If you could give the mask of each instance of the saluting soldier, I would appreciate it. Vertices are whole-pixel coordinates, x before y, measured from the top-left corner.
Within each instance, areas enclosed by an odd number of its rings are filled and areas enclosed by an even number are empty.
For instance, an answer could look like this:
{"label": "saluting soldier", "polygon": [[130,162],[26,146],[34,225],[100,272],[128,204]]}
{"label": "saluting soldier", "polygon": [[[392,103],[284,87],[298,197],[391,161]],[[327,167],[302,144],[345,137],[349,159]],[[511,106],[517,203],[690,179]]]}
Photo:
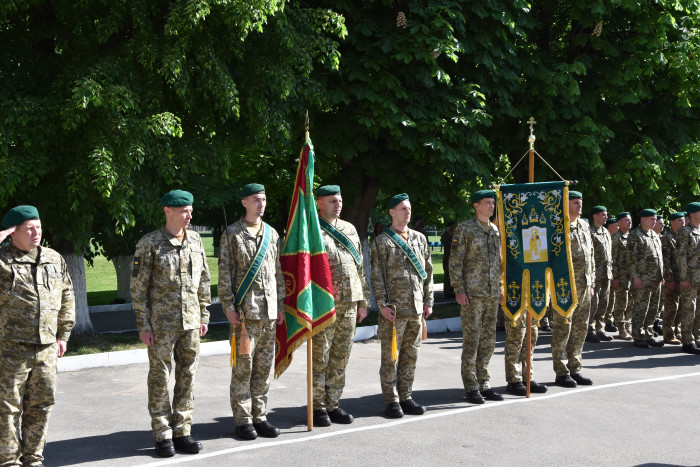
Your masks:
{"label": "saluting soldier", "polygon": [[678,267],[676,258],[677,236],[678,231],[685,225],[684,213],[680,212],[674,212],[669,217],[670,228],[661,239],[664,267],[664,286],[662,290],[663,294],[664,310],[662,327],[663,333],[663,339],[665,344],[678,345],[682,343],[676,335],[679,330],[680,316],[678,312],[680,283]]}
{"label": "saluting soldier", "polygon": [[316,194],[322,235],[330,266],[336,314],[336,321],[313,338],[313,417],[315,426],[330,426],[331,422],[342,424],[352,423],[353,417],[339,406],[339,400],[345,385],[345,372],[349,359],[355,331],[356,322],[361,322],[367,315],[367,303],[370,294],[364,271],[360,239],[354,226],[339,218],[343,203],[340,187],[335,184],[319,187]]}
{"label": "saluting soldier", "polygon": [[576,290],[578,295],[578,305],[568,321],[559,314],[554,312],[552,339],[552,356],[554,370],[556,374],[555,383],[561,386],[573,388],[579,385],[593,385],[592,379],[581,375],[582,361],[582,352],[588,327],[595,274],[594,248],[588,223],[580,218],[582,211],[583,205],[581,192],[569,190],[570,240],[571,258],[575,279]]}
{"label": "saluting soldier", "polygon": [[594,247],[594,252],[596,276],[593,296],[591,306],[591,314],[588,332],[586,340],[590,342],[611,341],[612,337],[606,335],[604,320],[608,305],[612,275],[612,240],[608,230],[604,225],[608,217],[606,206],[594,206],[591,211],[592,222],[590,226],[591,236]]}
{"label": "saluting soldier", "polygon": [[630,230],[632,225],[632,220],[629,212],[622,212],[617,215],[619,231],[612,237],[612,274],[613,278],[611,291],[613,296],[610,301],[614,304],[613,313],[614,320],[619,333],[617,337],[622,340],[632,340],[630,315],[629,296],[630,282],[629,271],[627,270],[626,253]]}
{"label": "saluting soldier", "polygon": [[0,465],[42,465],[49,416],[55,402],[57,367],[57,358],[64,355],[75,320],[74,292],[64,259],[54,250],[41,246],[42,226],[37,209],[33,206],[21,205],[9,210],[2,219],[1,224],[6,229],[0,232],[0,243],[10,234],[12,242],[0,250],[0,282],[3,291],[0,295],[0,390]]}
{"label": "saluting soldier", "polygon": [[[195,373],[198,366],[200,339],[208,331],[209,313],[206,307],[211,303],[210,274],[202,241],[198,233],[188,229],[193,213],[193,195],[185,190],[172,190],[161,198],[166,223],[163,228],[145,235],[138,243],[134,256],[130,286],[139,338],[147,347],[149,362],[148,385],[148,406],[157,455],[170,458],[177,451],[195,454],[202,449],[201,443],[192,439],[191,430],[194,402],[193,391]],[[173,354],[175,363],[175,384],[171,407],[168,390],[168,382],[172,366]]]}
{"label": "saluting soldier", "polygon": [[229,226],[222,236],[219,261],[219,283],[218,290],[223,309],[235,335],[237,344],[241,342],[241,332],[244,324],[250,343],[250,353],[238,353],[237,362],[232,368],[230,392],[230,401],[236,426],[235,433],[243,440],[253,440],[259,436],[273,438],[279,436],[279,429],[268,422],[266,415],[267,396],[270,384],[270,373],[274,359],[276,321],[281,324],[284,320],[284,309],[285,287],[280,260],[280,239],[276,230],[262,220],[267,201],[264,186],[255,182],[243,187],[239,194],[246,213],[240,220]]}
{"label": "saluting soldier", "polygon": [[471,200],[476,215],[471,219],[461,222],[455,230],[449,266],[449,272],[456,295],[456,300],[460,305],[460,313],[463,333],[461,373],[468,403],[483,404],[486,399],[497,401],[503,400],[503,396],[490,387],[488,366],[495,347],[497,306],[503,301],[503,289],[500,278],[500,235],[497,227],[489,221],[495,209],[494,191],[482,190],[472,193]]}
{"label": "saluting soldier", "polygon": [[661,286],[663,279],[663,258],[660,238],[653,228],[656,223],[656,211],[652,209],[643,209],[640,213],[640,225],[634,230],[630,234],[626,251],[626,262],[632,284],[630,305],[631,313],[632,335],[635,347],[648,348],[649,346],[660,347],[664,345],[663,340],[654,340],[654,333],[652,328],[658,307]]}
{"label": "saluting soldier", "polygon": [[700,354],[700,314],[697,308],[697,303],[700,292],[700,202],[692,202],[685,208],[690,222],[677,233],[677,246],[676,250],[680,288],[680,302],[679,311],[681,318],[682,352],[694,354]]}
{"label": "saluting soldier", "polygon": [[[392,220],[391,226],[378,235],[372,245],[372,286],[380,311],[378,319],[378,334],[381,344],[380,380],[387,417],[400,419],[405,414],[422,415],[426,408],[412,400],[412,388],[421,340],[421,316],[426,318],[432,313],[433,299],[433,270],[429,248],[424,235],[407,227],[411,217],[411,205],[408,195],[404,193],[391,198],[387,207]],[[392,329],[396,329],[397,361],[392,361]]]}

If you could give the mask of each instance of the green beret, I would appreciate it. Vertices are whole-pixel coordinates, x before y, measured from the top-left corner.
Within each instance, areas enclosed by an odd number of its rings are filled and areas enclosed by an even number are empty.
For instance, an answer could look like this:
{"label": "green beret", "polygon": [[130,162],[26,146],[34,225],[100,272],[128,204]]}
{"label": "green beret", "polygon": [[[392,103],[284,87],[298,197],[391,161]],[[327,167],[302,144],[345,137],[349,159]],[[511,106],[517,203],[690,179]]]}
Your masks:
{"label": "green beret", "polygon": [[2,227],[7,228],[21,224],[27,220],[39,219],[39,215],[38,211],[34,206],[26,205],[21,205],[9,210],[4,216],[1,221]]}
{"label": "green beret", "polygon": [[700,211],[700,202],[692,202],[687,205],[686,210],[685,210],[687,214],[686,215]]}
{"label": "green beret", "polygon": [[181,190],[173,190],[162,196],[161,201],[161,205],[168,207],[179,207],[188,206],[193,204],[193,195],[187,191]]}
{"label": "green beret", "polygon": [[337,185],[327,185],[319,188],[316,193],[316,198],[321,197],[335,195],[341,195],[341,191],[339,186]]}
{"label": "green beret", "polygon": [[578,191],[570,190],[569,193],[569,198],[570,200],[575,199],[582,199],[582,193]]}
{"label": "green beret", "polygon": [[265,189],[263,185],[256,183],[252,183],[244,186],[239,193],[239,198],[245,198],[254,194],[265,193]]}
{"label": "green beret", "polygon": [[618,222],[618,220],[614,217],[612,217],[607,219],[604,225],[607,227],[608,226],[612,224],[614,224]]}
{"label": "green beret", "polygon": [[686,213],[682,212],[675,212],[671,214],[668,219],[671,221],[679,219],[684,217]]}
{"label": "green beret", "polygon": [[474,203],[487,198],[494,199],[495,197],[495,192],[491,190],[481,190],[477,191],[471,195],[471,202]]}
{"label": "green beret", "polygon": [[596,214],[604,212],[607,212],[607,208],[604,206],[600,206],[594,206],[591,210],[591,214]]}
{"label": "green beret", "polygon": [[409,196],[405,193],[401,193],[394,196],[389,200],[387,207],[387,209],[392,209],[398,204],[402,202],[402,201],[409,200]]}
{"label": "green beret", "polygon": [[644,209],[639,212],[639,216],[643,218],[646,217],[656,216],[656,211],[653,209]]}
{"label": "green beret", "polygon": [[617,219],[619,220],[625,217],[631,217],[631,214],[628,212],[622,212],[616,215]]}

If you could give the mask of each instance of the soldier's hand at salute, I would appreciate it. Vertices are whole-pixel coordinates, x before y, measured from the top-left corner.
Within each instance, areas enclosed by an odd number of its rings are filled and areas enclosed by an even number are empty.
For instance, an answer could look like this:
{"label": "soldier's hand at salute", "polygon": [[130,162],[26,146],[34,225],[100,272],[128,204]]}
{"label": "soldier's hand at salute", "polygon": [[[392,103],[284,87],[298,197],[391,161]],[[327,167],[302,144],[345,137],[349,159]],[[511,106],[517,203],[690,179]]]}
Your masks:
{"label": "soldier's hand at salute", "polygon": [[234,311],[226,312],[226,316],[231,325],[235,327],[239,325],[240,325],[240,316],[238,312]]}
{"label": "soldier's hand at salute", "polygon": [[150,346],[154,343],[154,336],[153,332],[149,331],[149,332],[140,333],[139,338],[145,345]]}
{"label": "soldier's hand at salute", "polygon": [[281,325],[285,322],[285,313],[282,311],[278,311],[277,315],[278,315],[276,324]]}
{"label": "soldier's hand at salute", "polygon": [[60,359],[65,353],[67,349],[67,342],[62,340],[57,340],[57,354]]}
{"label": "soldier's hand at salute", "polygon": [[200,324],[200,337],[201,337],[205,336],[208,330],[208,325],[206,324]]}
{"label": "soldier's hand at salute", "polygon": [[467,294],[463,293],[456,295],[456,301],[461,305],[469,305],[469,300]]}
{"label": "soldier's hand at salute", "polygon": [[359,307],[357,313],[357,318],[356,318],[358,323],[362,322],[363,319],[367,317],[368,313],[367,308],[363,307]]}
{"label": "soldier's hand at salute", "polygon": [[642,287],[642,279],[638,277],[634,279],[634,287],[637,289],[641,289]]}
{"label": "soldier's hand at salute", "polygon": [[427,318],[426,319],[432,314],[432,307],[430,306],[424,305],[423,308],[423,318]]}
{"label": "soldier's hand at salute", "polygon": [[17,226],[13,226],[1,231],[0,232],[0,243],[5,240],[5,238],[15,231],[16,227]]}
{"label": "soldier's hand at salute", "polygon": [[395,310],[390,307],[386,306],[380,309],[380,311],[383,317],[388,320],[393,322],[395,319]]}

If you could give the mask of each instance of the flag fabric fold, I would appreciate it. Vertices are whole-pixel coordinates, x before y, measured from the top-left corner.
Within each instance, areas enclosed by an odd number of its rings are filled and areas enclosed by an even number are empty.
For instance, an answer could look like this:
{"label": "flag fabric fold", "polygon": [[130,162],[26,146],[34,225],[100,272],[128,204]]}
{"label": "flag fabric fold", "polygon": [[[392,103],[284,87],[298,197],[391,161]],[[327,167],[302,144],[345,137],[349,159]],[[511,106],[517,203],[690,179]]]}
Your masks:
{"label": "flag fabric fold", "polygon": [[281,265],[284,277],[286,294],[284,302],[285,322],[276,327],[275,378],[281,376],[291,363],[294,350],[335,321],[335,311],[330,268],[321,233],[321,229],[313,194],[314,162],[314,153],[311,141],[307,133],[306,142],[301,151],[285,238],[281,254]]}

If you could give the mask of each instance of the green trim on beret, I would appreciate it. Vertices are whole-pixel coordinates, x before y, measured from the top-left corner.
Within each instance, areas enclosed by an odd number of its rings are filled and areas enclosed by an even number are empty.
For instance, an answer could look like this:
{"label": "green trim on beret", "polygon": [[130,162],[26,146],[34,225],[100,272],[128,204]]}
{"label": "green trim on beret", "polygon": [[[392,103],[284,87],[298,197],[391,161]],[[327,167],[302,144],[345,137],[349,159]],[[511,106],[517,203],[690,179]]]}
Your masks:
{"label": "green trim on beret", "polygon": [[684,212],[675,212],[668,216],[669,221],[678,220],[676,219],[684,218],[685,214]]}
{"label": "green trim on beret", "polygon": [[327,185],[319,188],[316,193],[316,198],[327,196],[337,195],[341,195],[341,188],[337,185]]}
{"label": "green trim on beret", "polygon": [[387,207],[387,209],[393,209],[395,206],[403,201],[409,200],[409,196],[405,193],[401,193],[394,196],[389,200]]}
{"label": "green trim on beret", "polygon": [[607,212],[607,208],[604,206],[600,205],[598,206],[594,206],[591,210],[591,214],[596,214],[604,212]]}
{"label": "green trim on beret", "polygon": [[28,205],[19,205],[9,210],[3,217],[1,223],[2,227],[7,228],[19,225],[28,220],[36,219],[40,219],[38,211],[34,206]]}
{"label": "green trim on beret", "polygon": [[491,190],[480,190],[478,191],[477,191],[471,195],[471,202],[474,203],[478,202],[483,199],[488,199],[486,198],[494,199],[495,197],[495,192]]}
{"label": "green trim on beret", "polygon": [[656,216],[656,210],[652,209],[644,209],[639,212],[639,216],[643,218],[646,217]]}
{"label": "green trim on beret", "polygon": [[582,199],[582,193],[578,191],[570,190],[569,193],[569,200],[576,199]]}
{"label": "green trim on beret", "polygon": [[612,224],[614,224],[618,222],[618,220],[614,217],[612,217],[607,219],[604,225],[607,227],[608,226]]}
{"label": "green trim on beret", "polygon": [[254,194],[265,193],[265,187],[261,184],[255,183],[251,183],[244,186],[239,193],[239,198],[245,198]]}
{"label": "green trim on beret", "polygon": [[631,216],[630,212],[619,212],[621,213],[617,214],[616,218],[619,220],[625,217],[631,217]]}
{"label": "green trim on beret", "polygon": [[700,202],[692,202],[687,205],[685,210],[687,214],[695,213],[696,212],[700,211]]}
{"label": "green trim on beret", "polygon": [[160,201],[162,206],[171,207],[178,207],[189,206],[193,204],[193,195],[189,192],[182,190],[173,190],[163,195]]}

